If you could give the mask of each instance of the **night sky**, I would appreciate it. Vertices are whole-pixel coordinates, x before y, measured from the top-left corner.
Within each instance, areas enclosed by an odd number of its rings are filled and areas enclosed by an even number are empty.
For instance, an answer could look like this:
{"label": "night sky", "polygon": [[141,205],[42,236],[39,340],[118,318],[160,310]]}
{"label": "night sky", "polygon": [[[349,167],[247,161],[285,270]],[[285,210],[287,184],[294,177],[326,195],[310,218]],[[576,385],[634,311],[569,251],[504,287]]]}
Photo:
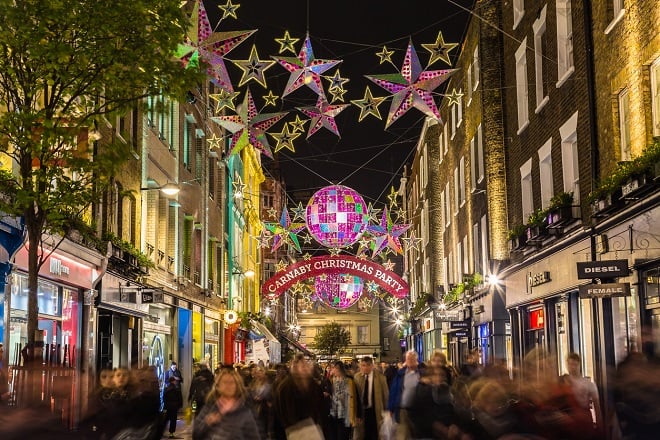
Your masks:
{"label": "night sky", "polygon": [[[363,75],[395,73],[401,68],[408,43],[411,39],[424,69],[431,55],[420,45],[435,42],[440,30],[447,43],[460,43],[466,28],[469,14],[455,4],[471,9],[473,0],[397,1],[333,0],[329,1],[297,0],[235,0],[231,4],[240,5],[236,11],[237,19],[229,17],[218,22],[221,12],[217,5],[226,5],[226,0],[206,0],[204,4],[216,31],[247,30],[258,29],[256,33],[224,57],[229,60],[243,60],[248,58],[252,44],[256,45],[261,60],[276,56],[297,57],[306,34],[310,36],[315,59],[343,60],[338,66],[324,73],[323,77],[332,77],[339,68],[341,77],[350,79],[345,85],[344,103],[363,98],[367,84],[375,97],[387,97],[390,93],[368,80]],[[274,154],[289,189],[314,190],[335,183],[351,186],[368,200],[386,204],[391,185],[398,187],[405,163],[411,163],[425,115],[413,107],[386,130],[385,124],[391,101],[389,97],[378,107],[383,120],[368,116],[358,123],[360,109],[352,104],[335,118],[341,138],[323,128],[306,140],[309,121],[305,126],[305,133],[295,140],[295,154],[284,149]],[[267,89],[254,81],[247,82],[260,112],[291,110],[289,114],[268,132],[280,133],[286,122],[293,121],[297,115],[302,119],[308,118],[294,107],[314,106],[318,95],[304,86],[277,102],[277,107],[265,106],[262,97],[270,90],[280,98],[291,74],[277,63],[266,71]],[[296,53],[279,53],[280,45],[273,39],[283,37],[287,29],[292,38],[300,38],[294,46]],[[230,78],[236,90],[244,91],[246,87],[236,87],[241,78],[241,70],[227,61]],[[377,54],[384,46],[393,51],[392,63],[381,63]],[[438,70],[452,67],[438,60],[427,69]],[[449,53],[453,63],[460,54],[460,45]],[[438,106],[444,89],[441,85],[435,92]],[[264,167],[268,175],[273,163],[264,157]],[[323,81],[329,101],[332,96],[328,91],[329,81]],[[269,136],[269,141],[273,150],[277,142]],[[243,102],[242,93],[234,102]]]}

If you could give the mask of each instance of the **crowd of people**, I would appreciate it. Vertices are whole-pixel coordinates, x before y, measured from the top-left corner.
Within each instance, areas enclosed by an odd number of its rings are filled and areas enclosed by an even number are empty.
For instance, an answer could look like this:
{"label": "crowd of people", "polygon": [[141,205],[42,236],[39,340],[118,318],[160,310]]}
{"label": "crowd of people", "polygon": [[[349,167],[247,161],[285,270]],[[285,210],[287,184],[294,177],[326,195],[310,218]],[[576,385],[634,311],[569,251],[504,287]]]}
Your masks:
{"label": "crowd of people", "polygon": [[[629,439],[642,440],[656,438],[660,428],[660,362],[649,344],[644,351],[631,353],[619,367],[604,400],[593,381],[582,376],[580,355],[572,353],[564,360],[567,374],[556,375],[558,360],[535,348],[526,355],[520,376],[514,379],[503,363],[480,365],[478,352],[471,352],[458,369],[450,365],[444,353],[436,350],[424,364],[415,351],[406,352],[403,361],[397,364],[377,363],[369,356],[350,362],[332,361],[321,364],[298,355],[288,364],[220,365],[212,372],[206,364],[197,364],[188,385],[174,361],[166,372],[164,386],[160,387],[153,367],[129,370],[122,368],[101,371],[88,411],[76,433],[60,437],[96,440],[158,439],[164,436],[176,437],[177,419],[182,417],[182,409],[188,406],[193,410],[189,421],[194,440],[380,440],[437,439],[460,440],[521,439],[550,440]],[[14,430],[0,431],[18,435],[1,438],[24,438],[37,423],[19,426],[20,420],[14,416]],[[606,399],[609,410],[604,412],[600,405]],[[188,394],[184,406],[184,389]]]}

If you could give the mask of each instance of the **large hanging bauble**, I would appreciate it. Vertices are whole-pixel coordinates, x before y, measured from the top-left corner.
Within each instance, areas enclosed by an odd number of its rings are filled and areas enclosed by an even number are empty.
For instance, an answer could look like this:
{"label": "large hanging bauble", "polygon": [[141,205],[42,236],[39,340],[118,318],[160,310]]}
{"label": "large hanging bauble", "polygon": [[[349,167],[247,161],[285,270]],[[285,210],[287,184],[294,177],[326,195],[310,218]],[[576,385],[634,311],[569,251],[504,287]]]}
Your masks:
{"label": "large hanging bauble", "polygon": [[348,246],[356,242],[365,230],[369,221],[367,207],[361,195],[351,188],[340,185],[333,185],[321,189],[315,193],[309,201],[306,208],[306,223],[309,233],[321,244],[330,248],[340,248]]}
{"label": "large hanging bauble", "polygon": [[315,288],[317,295],[324,303],[333,308],[338,309],[347,309],[356,303],[361,296],[363,289],[363,280],[359,277],[348,274],[326,274],[315,278]]}

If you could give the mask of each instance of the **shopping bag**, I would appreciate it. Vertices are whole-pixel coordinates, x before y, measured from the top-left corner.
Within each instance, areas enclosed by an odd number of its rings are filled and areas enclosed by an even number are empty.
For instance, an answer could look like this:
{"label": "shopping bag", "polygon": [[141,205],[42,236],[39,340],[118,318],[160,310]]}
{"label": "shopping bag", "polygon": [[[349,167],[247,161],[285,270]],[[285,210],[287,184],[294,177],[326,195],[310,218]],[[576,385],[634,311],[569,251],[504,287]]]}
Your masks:
{"label": "shopping bag", "polygon": [[186,425],[190,425],[192,422],[193,416],[193,412],[191,407],[186,407],[184,410],[184,418]]}
{"label": "shopping bag", "polygon": [[391,412],[387,411],[382,411],[382,420],[379,431],[379,440],[395,440],[396,434],[397,424]]}
{"label": "shopping bag", "polygon": [[312,418],[307,418],[286,429],[286,436],[287,440],[324,440],[324,436],[320,427],[314,422]]}

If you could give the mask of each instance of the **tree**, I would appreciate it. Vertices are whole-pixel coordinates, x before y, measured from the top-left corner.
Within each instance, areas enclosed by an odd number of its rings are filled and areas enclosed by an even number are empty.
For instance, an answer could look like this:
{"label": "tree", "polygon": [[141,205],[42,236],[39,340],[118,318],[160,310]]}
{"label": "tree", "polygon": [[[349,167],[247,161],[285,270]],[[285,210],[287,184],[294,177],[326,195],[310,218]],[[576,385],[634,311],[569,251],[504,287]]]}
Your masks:
{"label": "tree", "polygon": [[0,192],[10,195],[9,199],[0,201],[0,210],[10,215],[23,217],[28,242],[28,305],[27,316],[28,346],[32,358],[38,319],[37,298],[38,272],[48,257],[59,245],[72,227],[73,220],[79,220],[100,197],[118,168],[129,154],[125,145],[107,141],[97,142],[89,133],[98,133],[97,128],[139,104],[144,97],[160,93],[177,98],[203,79],[201,70],[187,69],[173,56],[178,44],[183,41],[189,21],[179,0],[138,0],[111,2],[96,0],[0,0],[0,151],[12,161],[3,160],[3,168],[11,168],[13,172],[0,174]]}
{"label": "tree", "polygon": [[331,322],[320,328],[314,338],[313,346],[319,353],[321,355],[332,357],[344,351],[347,346],[351,344],[351,337],[350,332],[335,322]]}

